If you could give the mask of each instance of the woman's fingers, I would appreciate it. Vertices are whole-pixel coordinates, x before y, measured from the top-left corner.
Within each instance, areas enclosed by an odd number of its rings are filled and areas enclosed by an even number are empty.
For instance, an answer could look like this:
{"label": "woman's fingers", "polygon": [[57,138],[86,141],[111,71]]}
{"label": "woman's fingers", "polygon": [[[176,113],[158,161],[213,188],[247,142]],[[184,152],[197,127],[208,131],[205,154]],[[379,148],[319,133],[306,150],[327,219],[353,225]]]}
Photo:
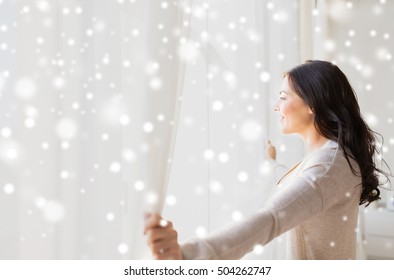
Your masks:
{"label": "woman's fingers", "polygon": [[276,160],[276,149],[272,144],[270,141],[269,139],[266,147],[266,150],[267,154],[270,159]]}
{"label": "woman's fingers", "polygon": [[148,245],[150,245],[156,242],[160,241],[164,239],[176,239],[177,241],[177,232],[174,230],[170,230],[167,228],[163,229],[161,228],[157,228],[153,230],[149,230],[147,233],[148,239]]}
{"label": "woman's fingers", "polygon": [[150,245],[151,250],[154,255],[157,255],[165,253],[178,246],[178,243],[176,239],[171,239],[173,240],[162,240],[155,242]]}
{"label": "woman's fingers", "polygon": [[150,247],[152,248],[151,249],[152,253],[154,259],[161,260],[178,260],[183,259],[182,253],[180,249],[179,245],[177,241],[168,242],[162,241],[161,241]]}
{"label": "woman's fingers", "polygon": [[150,215],[145,215],[146,219],[145,220],[145,224],[144,233],[145,233],[149,230],[156,227],[165,227],[172,223],[169,223],[171,222],[165,220],[158,214],[148,214]]}
{"label": "woman's fingers", "polygon": [[157,254],[159,255],[154,255],[154,258],[158,260],[178,260],[182,259],[182,255],[180,252],[179,248],[175,247],[173,247],[167,251]]}
{"label": "woman's fingers", "polygon": [[160,215],[156,214],[151,214],[149,215],[145,215],[146,218],[145,223],[145,231],[144,231],[147,236],[147,242],[151,250],[152,254],[155,259],[182,259],[182,255],[180,247],[178,241],[178,236],[177,232],[173,228],[173,226],[171,222],[163,219]]}

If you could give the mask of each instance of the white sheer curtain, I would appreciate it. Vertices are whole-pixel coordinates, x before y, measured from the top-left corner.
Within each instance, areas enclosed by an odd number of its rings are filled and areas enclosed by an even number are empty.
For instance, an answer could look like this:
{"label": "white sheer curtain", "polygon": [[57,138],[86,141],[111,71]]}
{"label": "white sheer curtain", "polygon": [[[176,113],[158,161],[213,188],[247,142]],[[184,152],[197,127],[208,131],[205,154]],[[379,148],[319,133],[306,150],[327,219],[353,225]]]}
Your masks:
{"label": "white sheer curtain", "polygon": [[121,139],[122,125],[118,117],[122,109],[121,74],[122,64],[121,60],[120,5],[114,1],[22,1],[2,1],[0,9],[2,13],[2,35],[9,36],[1,54],[1,71],[4,82],[2,93],[1,143],[2,157],[2,183],[6,196],[2,195],[2,235],[0,239],[3,258],[40,259],[65,258],[119,258],[124,251],[120,222],[124,203],[121,170]]}
{"label": "white sheer curtain", "polygon": [[[202,236],[233,220],[237,220],[255,211],[262,206],[274,188],[275,184],[272,167],[265,156],[264,141],[270,138],[278,149],[278,159],[289,167],[302,157],[302,146],[299,139],[291,137],[283,138],[277,129],[277,118],[272,108],[281,84],[283,72],[299,62],[298,19],[298,6],[296,2],[291,5],[286,1],[251,1],[193,1],[191,28],[191,41],[196,42],[198,46],[194,60],[187,65],[180,125],[168,193],[171,202],[176,200],[176,204],[170,203],[165,209],[164,213],[167,218],[172,219],[179,232],[181,241],[193,236]],[[285,238],[281,236],[275,244],[263,248],[259,246],[248,258],[284,258]]]}
{"label": "white sheer curtain", "polygon": [[0,1],[1,21],[1,91],[2,95],[1,140],[1,228],[0,233],[1,257],[26,259],[81,258],[141,258],[142,215],[143,211],[139,196],[143,187],[150,193],[157,189],[158,201],[152,210],[159,211],[162,206],[160,190],[164,191],[169,172],[172,144],[177,123],[177,111],[182,85],[182,63],[177,49],[188,28],[182,26],[183,14],[179,13],[188,2],[184,1],[176,7],[156,1],[81,1],[73,0],[51,1],[21,1]]}
{"label": "white sheer curtain", "polygon": [[191,7],[191,1],[181,1],[175,6],[168,7],[159,2],[153,1],[140,1],[122,10],[122,22],[123,38],[130,38],[130,41],[123,41],[122,51],[124,60],[132,62],[129,68],[123,69],[125,101],[129,106],[131,124],[123,129],[123,148],[136,158],[131,161],[126,159],[123,166],[124,179],[128,184],[128,205],[126,214],[124,218],[125,226],[123,233],[131,245],[131,258],[149,258],[143,234],[143,211],[161,213],[166,196],[166,191],[170,175],[177,128],[179,124],[179,113],[182,102],[185,66],[188,61],[193,44],[189,39],[190,28],[189,24],[191,15],[187,12]]}

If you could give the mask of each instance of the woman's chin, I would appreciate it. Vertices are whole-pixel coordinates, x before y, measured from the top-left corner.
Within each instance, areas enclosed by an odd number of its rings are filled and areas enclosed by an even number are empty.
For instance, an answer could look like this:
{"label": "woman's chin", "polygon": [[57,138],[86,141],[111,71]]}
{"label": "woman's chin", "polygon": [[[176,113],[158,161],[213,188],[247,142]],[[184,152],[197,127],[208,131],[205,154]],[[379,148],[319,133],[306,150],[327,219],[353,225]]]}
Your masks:
{"label": "woman's chin", "polygon": [[284,134],[290,134],[291,133],[286,127],[282,126],[281,128],[281,132]]}
{"label": "woman's chin", "polygon": [[288,134],[292,133],[289,129],[289,128],[286,124],[285,120],[282,118],[279,123],[281,132],[284,134]]}

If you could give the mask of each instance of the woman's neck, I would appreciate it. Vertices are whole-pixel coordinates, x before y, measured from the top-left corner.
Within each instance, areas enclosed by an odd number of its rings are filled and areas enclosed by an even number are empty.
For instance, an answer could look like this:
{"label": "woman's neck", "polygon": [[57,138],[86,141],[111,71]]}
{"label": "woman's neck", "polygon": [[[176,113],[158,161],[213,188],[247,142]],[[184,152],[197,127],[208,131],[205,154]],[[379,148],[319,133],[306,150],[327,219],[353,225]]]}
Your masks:
{"label": "woman's neck", "polygon": [[326,143],[329,139],[326,138],[320,134],[316,131],[315,132],[307,134],[301,135],[303,138],[305,144],[306,150],[306,156],[307,156],[316,151],[322,148]]}

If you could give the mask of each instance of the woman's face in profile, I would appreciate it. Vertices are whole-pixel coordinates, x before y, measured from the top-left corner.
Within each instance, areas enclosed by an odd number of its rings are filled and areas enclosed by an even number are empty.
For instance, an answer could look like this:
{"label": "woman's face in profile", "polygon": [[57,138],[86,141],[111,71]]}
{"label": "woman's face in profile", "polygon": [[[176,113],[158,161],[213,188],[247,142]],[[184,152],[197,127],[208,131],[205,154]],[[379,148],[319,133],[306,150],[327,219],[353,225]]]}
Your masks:
{"label": "woman's face in profile", "polygon": [[287,75],[283,80],[280,92],[279,93],[279,99],[274,106],[274,110],[280,114],[280,118],[279,120],[282,132],[286,134],[292,133],[305,134],[309,129],[314,128],[314,114],[310,107],[305,103],[303,99],[299,97],[300,96],[295,93]]}

